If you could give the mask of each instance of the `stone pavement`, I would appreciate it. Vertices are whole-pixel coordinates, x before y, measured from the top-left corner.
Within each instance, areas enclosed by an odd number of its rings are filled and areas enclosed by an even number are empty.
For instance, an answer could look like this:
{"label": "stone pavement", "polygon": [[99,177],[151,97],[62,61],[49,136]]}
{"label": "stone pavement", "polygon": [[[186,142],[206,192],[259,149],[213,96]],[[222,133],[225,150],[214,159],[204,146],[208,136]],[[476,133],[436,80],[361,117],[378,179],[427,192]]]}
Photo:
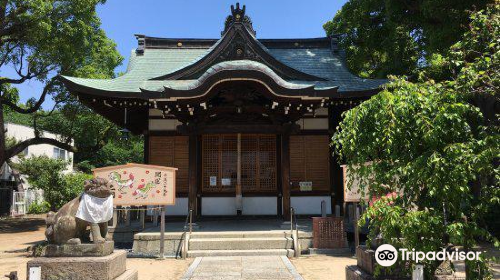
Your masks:
{"label": "stone pavement", "polygon": [[213,280],[217,279],[224,280],[255,280],[259,279],[288,280],[304,280],[296,271],[294,267],[287,257],[283,256],[248,256],[238,257],[197,257],[181,280]]}

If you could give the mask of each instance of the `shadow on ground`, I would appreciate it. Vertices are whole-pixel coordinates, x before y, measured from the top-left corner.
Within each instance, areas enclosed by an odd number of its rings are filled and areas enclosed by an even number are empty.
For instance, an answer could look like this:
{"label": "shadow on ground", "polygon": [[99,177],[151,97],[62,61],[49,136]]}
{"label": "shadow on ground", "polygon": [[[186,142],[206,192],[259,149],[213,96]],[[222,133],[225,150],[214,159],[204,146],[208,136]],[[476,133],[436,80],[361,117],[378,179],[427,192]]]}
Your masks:
{"label": "shadow on ground", "polygon": [[0,219],[0,233],[17,233],[29,231],[38,231],[41,227],[45,227],[45,221],[42,219],[28,219],[8,218]]}

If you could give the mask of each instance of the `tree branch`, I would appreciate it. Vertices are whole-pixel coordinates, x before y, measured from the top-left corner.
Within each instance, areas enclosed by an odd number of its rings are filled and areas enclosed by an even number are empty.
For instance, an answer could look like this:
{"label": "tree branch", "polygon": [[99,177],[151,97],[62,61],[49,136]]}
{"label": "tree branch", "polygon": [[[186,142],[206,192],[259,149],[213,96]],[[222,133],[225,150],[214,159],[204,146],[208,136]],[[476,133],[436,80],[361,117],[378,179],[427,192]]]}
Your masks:
{"label": "tree branch", "polygon": [[59,141],[55,139],[43,137],[37,137],[29,139],[28,139],[17,144],[13,146],[5,151],[5,158],[8,159],[20,153],[29,146],[34,145],[43,144],[47,144],[55,146],[68,151],[73,152],[73,153],[77,151],[75,147],[69,144]]}
{"label": "tree branch", "polygon": [[46,84],[42,93],[39,99],[32,107],[28,108],[22,108],[18,106],[18,105],[7,99],[3,98],[3,96],[0,96],[0,99],[2,103],[8,106],[13,110],[19,113],[24,114],[30,114],[35,112],[38,111],[45,100],[46,96],[52,88],[53,84],[54,86],[57,75],[50,81]]}

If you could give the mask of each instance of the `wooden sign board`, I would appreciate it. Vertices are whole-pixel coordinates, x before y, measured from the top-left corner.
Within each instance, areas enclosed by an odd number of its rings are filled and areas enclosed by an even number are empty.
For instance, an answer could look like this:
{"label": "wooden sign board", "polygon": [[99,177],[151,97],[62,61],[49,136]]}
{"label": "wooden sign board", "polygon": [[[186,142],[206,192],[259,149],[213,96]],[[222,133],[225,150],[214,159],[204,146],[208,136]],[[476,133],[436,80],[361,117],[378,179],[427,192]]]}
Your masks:
{"label": "wooden sign board", "polygon": [[300,191],[312,191],[313,183],[310,181],[306,181],[308,182],[299,182],[299,187]]}
{"label": "wooden sign board", "polygon": [[140,164],[130,164],[93,169],[94,177],[107,179],[113,183],[114,195],[114,205],[123,206],[156,205],[175,205],[175,190],[176,174],[177,168]]}
{"label": "wooden sign board", "polygon": [[[344,186],[344,202],[360,202],[361,200],[361,192],[359,187],[359,183],[356,179],[355,181],[350,175],[349,177],[349,172],[347,171],[347,167],[346,165],[342,165],[343,170]],[[368,202],[368,194],[365,194],[364,200]],[[350,180],[354,180],[353,181],[350,188],[349,189],[349,184]]]}

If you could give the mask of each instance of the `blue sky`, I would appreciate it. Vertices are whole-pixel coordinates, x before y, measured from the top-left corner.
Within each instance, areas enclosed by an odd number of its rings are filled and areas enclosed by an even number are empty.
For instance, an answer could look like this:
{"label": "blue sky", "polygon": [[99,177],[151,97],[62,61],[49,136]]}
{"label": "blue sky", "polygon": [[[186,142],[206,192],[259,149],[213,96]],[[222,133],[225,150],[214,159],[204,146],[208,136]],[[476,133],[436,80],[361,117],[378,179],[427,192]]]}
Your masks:
{"label": "blue sky", "polygon": [[[219,38],[225,18],[230,12],[230,5],[237,1],[221,0],[155,0],[108,0],[106,4],[98,6],[98,13],[102,22],[102,27],[108,36],[116,42],[118,50],[125,59],[122,65],[117,68],[115,72],[121,72],[125,70],[131,50],[137,47],[137,43],[134,34],[143,34],[149,36],[179,38]],[[258,38],[308,38],[325,36],[322,26],[326,21],[330,20],[347,0],[248,0],[239,2],[246,5],[246,12],[251,18]],[[41,84],[34,82],[18,86],[22,103],[32,97],[36,98],[41,90]],[[44,108],[51,108],[52,102],[48,100],[44,103]],[[12,72],[6,69],[1,69],[2,75]]]}

